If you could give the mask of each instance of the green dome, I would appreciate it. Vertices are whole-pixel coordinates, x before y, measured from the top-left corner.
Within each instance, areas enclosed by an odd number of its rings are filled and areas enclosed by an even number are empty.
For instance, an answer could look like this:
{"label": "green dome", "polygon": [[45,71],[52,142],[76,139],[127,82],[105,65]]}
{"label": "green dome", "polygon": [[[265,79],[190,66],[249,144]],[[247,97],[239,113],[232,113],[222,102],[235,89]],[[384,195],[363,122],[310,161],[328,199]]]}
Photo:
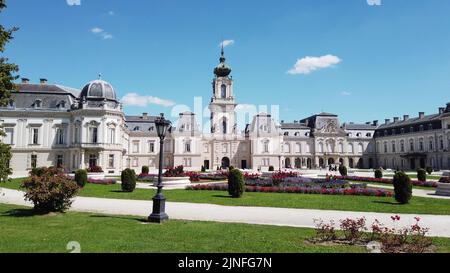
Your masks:
{"label": "green dome", "polygon": [[232,70],[225,62],[224,52],[222,48],[222,54],[220,59],[220,63],[214,70],[214,74],[218,77],[228,77]]}

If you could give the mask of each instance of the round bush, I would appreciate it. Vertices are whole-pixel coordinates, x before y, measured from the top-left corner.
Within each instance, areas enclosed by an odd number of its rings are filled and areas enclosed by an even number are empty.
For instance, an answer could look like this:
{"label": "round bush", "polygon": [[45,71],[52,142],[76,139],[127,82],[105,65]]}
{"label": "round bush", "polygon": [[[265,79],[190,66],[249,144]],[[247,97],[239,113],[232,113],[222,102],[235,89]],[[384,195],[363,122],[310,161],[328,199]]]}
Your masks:
{"label": "round bush", "polygon": [[394,189],[395,197],[396,201],[400,203],[401,204],[408,204],[412,196],[412,187],[411,180],[408,175],[407,175],[403,172],[397,172],[394,177],[393,180]]}
{"label": "round bush", "polygon": [[274,166],[269,166],[269,171],[272,172],[274,171]]}
{"label": "round bush", "polygon": [[69,179],[66,176],[63,172],[59,171],[55,168],[45,168],[40,176],[34,175],[25,180],[20,187],[25,189],[25,200],[33,202],[34,206],[34,209],[42,213],[57,212],[62,212],[68,209],[72,203],[72,199],[78,193],[79,187],[76,182]]}
{"label": "round bush", "polygon": [[418,169],[417,172],[417,176],[419,181],[424,182],[426,182],[426,171],[423,169]]}
{"label": "round bush", "polygon": [[375,173],[375,178],[381,179],[382,177],[383,179],[383,174],[381,170],[380,169],[376,169],[374,175]]}
{"label": "round bush", "polygon": [[238,198],[242,197],[245,188],[244,177],[241,171],[237,169],[234,169],[229,171],[228,180],[228,191],[230,195],[234,198]]}
{"label": "round bush", "polygon": [[202,173],[206,172],[205,166],[202,165],[201,170]]}
{"label": "round bush", "polygon": [[123,170],[121,174],[121,187],[123,192],[132,192],[135,190],[136,186],[136,175],[134,170],[128,168],[124,170]]}
{"label": "round bush", "polygon": [[348,172],[346,166],[342,165],[340,165],[339,168],[339,172],[341,176],[347,176],[348,174]]}
{"label": "round bush", "polygon": [[147,166],[142,166],[141,173],[144,174],[148,174],[149,172],[149,167]]}
{"label": "round bush", "polygon": [[78,186],[80,187],[84,187],[88,181],[88,175],[86,170],[82,169],[75,171],[75,175],[74,179]]}
{"label": "round bush", "polygon": [[433,168],[432,167],[428,167],[427,166],[426,171],[430,176],[432,174],[433,170]]}

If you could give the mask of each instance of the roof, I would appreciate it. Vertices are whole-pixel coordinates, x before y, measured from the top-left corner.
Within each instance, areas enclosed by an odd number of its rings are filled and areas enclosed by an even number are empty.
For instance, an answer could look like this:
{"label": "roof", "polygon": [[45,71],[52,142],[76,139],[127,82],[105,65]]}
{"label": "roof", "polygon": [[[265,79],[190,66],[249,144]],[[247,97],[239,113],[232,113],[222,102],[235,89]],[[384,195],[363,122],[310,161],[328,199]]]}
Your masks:
{"label": "roof", "polygon": [[307,130],[311,129],[303,123],[281,123],[281,129],[309,129]]}
{"label": "roof", "polygon": [[384,129],[394,128],[419,124],[425,124],[437,121],[439,121],[439,118],[443,115],[439,114],[431,114],[433,115],[429,115],[422,117],[424,118],[415,117],[417,118],[410,118],[406,120],[400,120],[396,122],[391,122],[387,124],[383,124],[378,127],[379,130]]}
{"label": "roof", "polygon": [[338,115],[330,113],[325,112],[321,112],[321,113],[314,115],[317,116],[330,116],[337,117]]}
{"label": "roof", "polygon": [[372,124],[344,124],[343,127],[343,129],[348,130],[376,130],[378,126],[376,126]]}
{"label": "roof", "polygon": [[137,123],[154,123],[157,117],[158,116],[125,116],[125,119],[127,123],[132,123],[130,122]]}

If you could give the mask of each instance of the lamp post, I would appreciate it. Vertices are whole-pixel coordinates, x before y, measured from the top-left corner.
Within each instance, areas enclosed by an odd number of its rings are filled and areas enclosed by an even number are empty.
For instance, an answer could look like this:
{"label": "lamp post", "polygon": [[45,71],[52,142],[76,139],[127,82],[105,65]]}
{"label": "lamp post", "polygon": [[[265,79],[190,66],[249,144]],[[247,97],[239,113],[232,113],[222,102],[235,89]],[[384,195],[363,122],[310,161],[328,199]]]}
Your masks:
{"label": "lamp post", "polygon": [[162,192],[163,185],[162,182],[163,157],[164,141],[166,134],[167,129],[171,123],[164,118],[164,114],[162,112],[160,116],[155,121],[156,128],[158,136],[160,139],[160,144],[159,167],[158,180],[157,187],[158,189],[156,194],[153,198],[153,210],[152,214],[148,217],[148,221],[154,223],[161,223],[169,219],[168,215],[165,212],[165,202],[166,200]]}
{"label": "lamp post", "polygon": [[279,160],[279,170],[281,173],[281,155],[278,156]]}

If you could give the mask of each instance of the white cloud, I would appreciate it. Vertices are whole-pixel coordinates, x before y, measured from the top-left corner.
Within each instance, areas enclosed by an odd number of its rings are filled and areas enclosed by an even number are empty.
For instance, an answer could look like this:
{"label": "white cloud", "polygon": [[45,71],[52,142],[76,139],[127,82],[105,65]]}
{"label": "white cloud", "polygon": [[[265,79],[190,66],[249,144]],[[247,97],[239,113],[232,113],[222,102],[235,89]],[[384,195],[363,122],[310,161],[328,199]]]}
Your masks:
{"label": "white cloud", "polygon": [[126,106],[132,106],[145,107],[149,105],[158,105],[166,107],[174,106],[176,103],[170,100],[167,100],[156,97],[150,96],[142,96],[136,93],[128,93],[121,99],[122,103]]}
{"label": "white cloud", "polygon": [[114,11],[110,11],[109,10],[108,15],[112,16],[115,15]]}
{"label": "white cloud", "polygon": [[349,96],[352,94],[350,92],[344,91],[340,93],[342,94],[340,95],[345,96]]}
{"label": "white cloud", "polygon": [[308,56],[301,59],[298,59],[294,67],[286,73],[294,75],[299,74],[309,74],[314,71],[317,70],[335,66],[335,65],[339,64],[342,60],[338,57],[333,55],[327,55],[319,57],[314,57]]}
{"label": "white cloud", "polygon": [[367,0],[367,4],[371,6],[380,6],[382,3],[381,4],[382,0]]}
{"label": "white cloud", "polygon": [[104,30],[100,28],[96,27],[94,28],[93,29],[92,27],[91,32],[95,34],[102,33]]}
{"label": "white cloud", "polygon": [[66,0],[67,5],[72,6],[80,6],[81,4],[81,0]]}
{"label": "white cloud", "polygon": [[101,28],[97,27],[93,28],[92,27],[91,31],[93,34],[101,36],[102,38],[106,40],[114,38],[113,37],[113,35],[107,32]]}
{"label": "white cloud", "polygon": [[219,45],[219,47],[223,47],[221,46],[225,47],[233,45],[235,42],[234,40],[226,40],[222,41]]}

